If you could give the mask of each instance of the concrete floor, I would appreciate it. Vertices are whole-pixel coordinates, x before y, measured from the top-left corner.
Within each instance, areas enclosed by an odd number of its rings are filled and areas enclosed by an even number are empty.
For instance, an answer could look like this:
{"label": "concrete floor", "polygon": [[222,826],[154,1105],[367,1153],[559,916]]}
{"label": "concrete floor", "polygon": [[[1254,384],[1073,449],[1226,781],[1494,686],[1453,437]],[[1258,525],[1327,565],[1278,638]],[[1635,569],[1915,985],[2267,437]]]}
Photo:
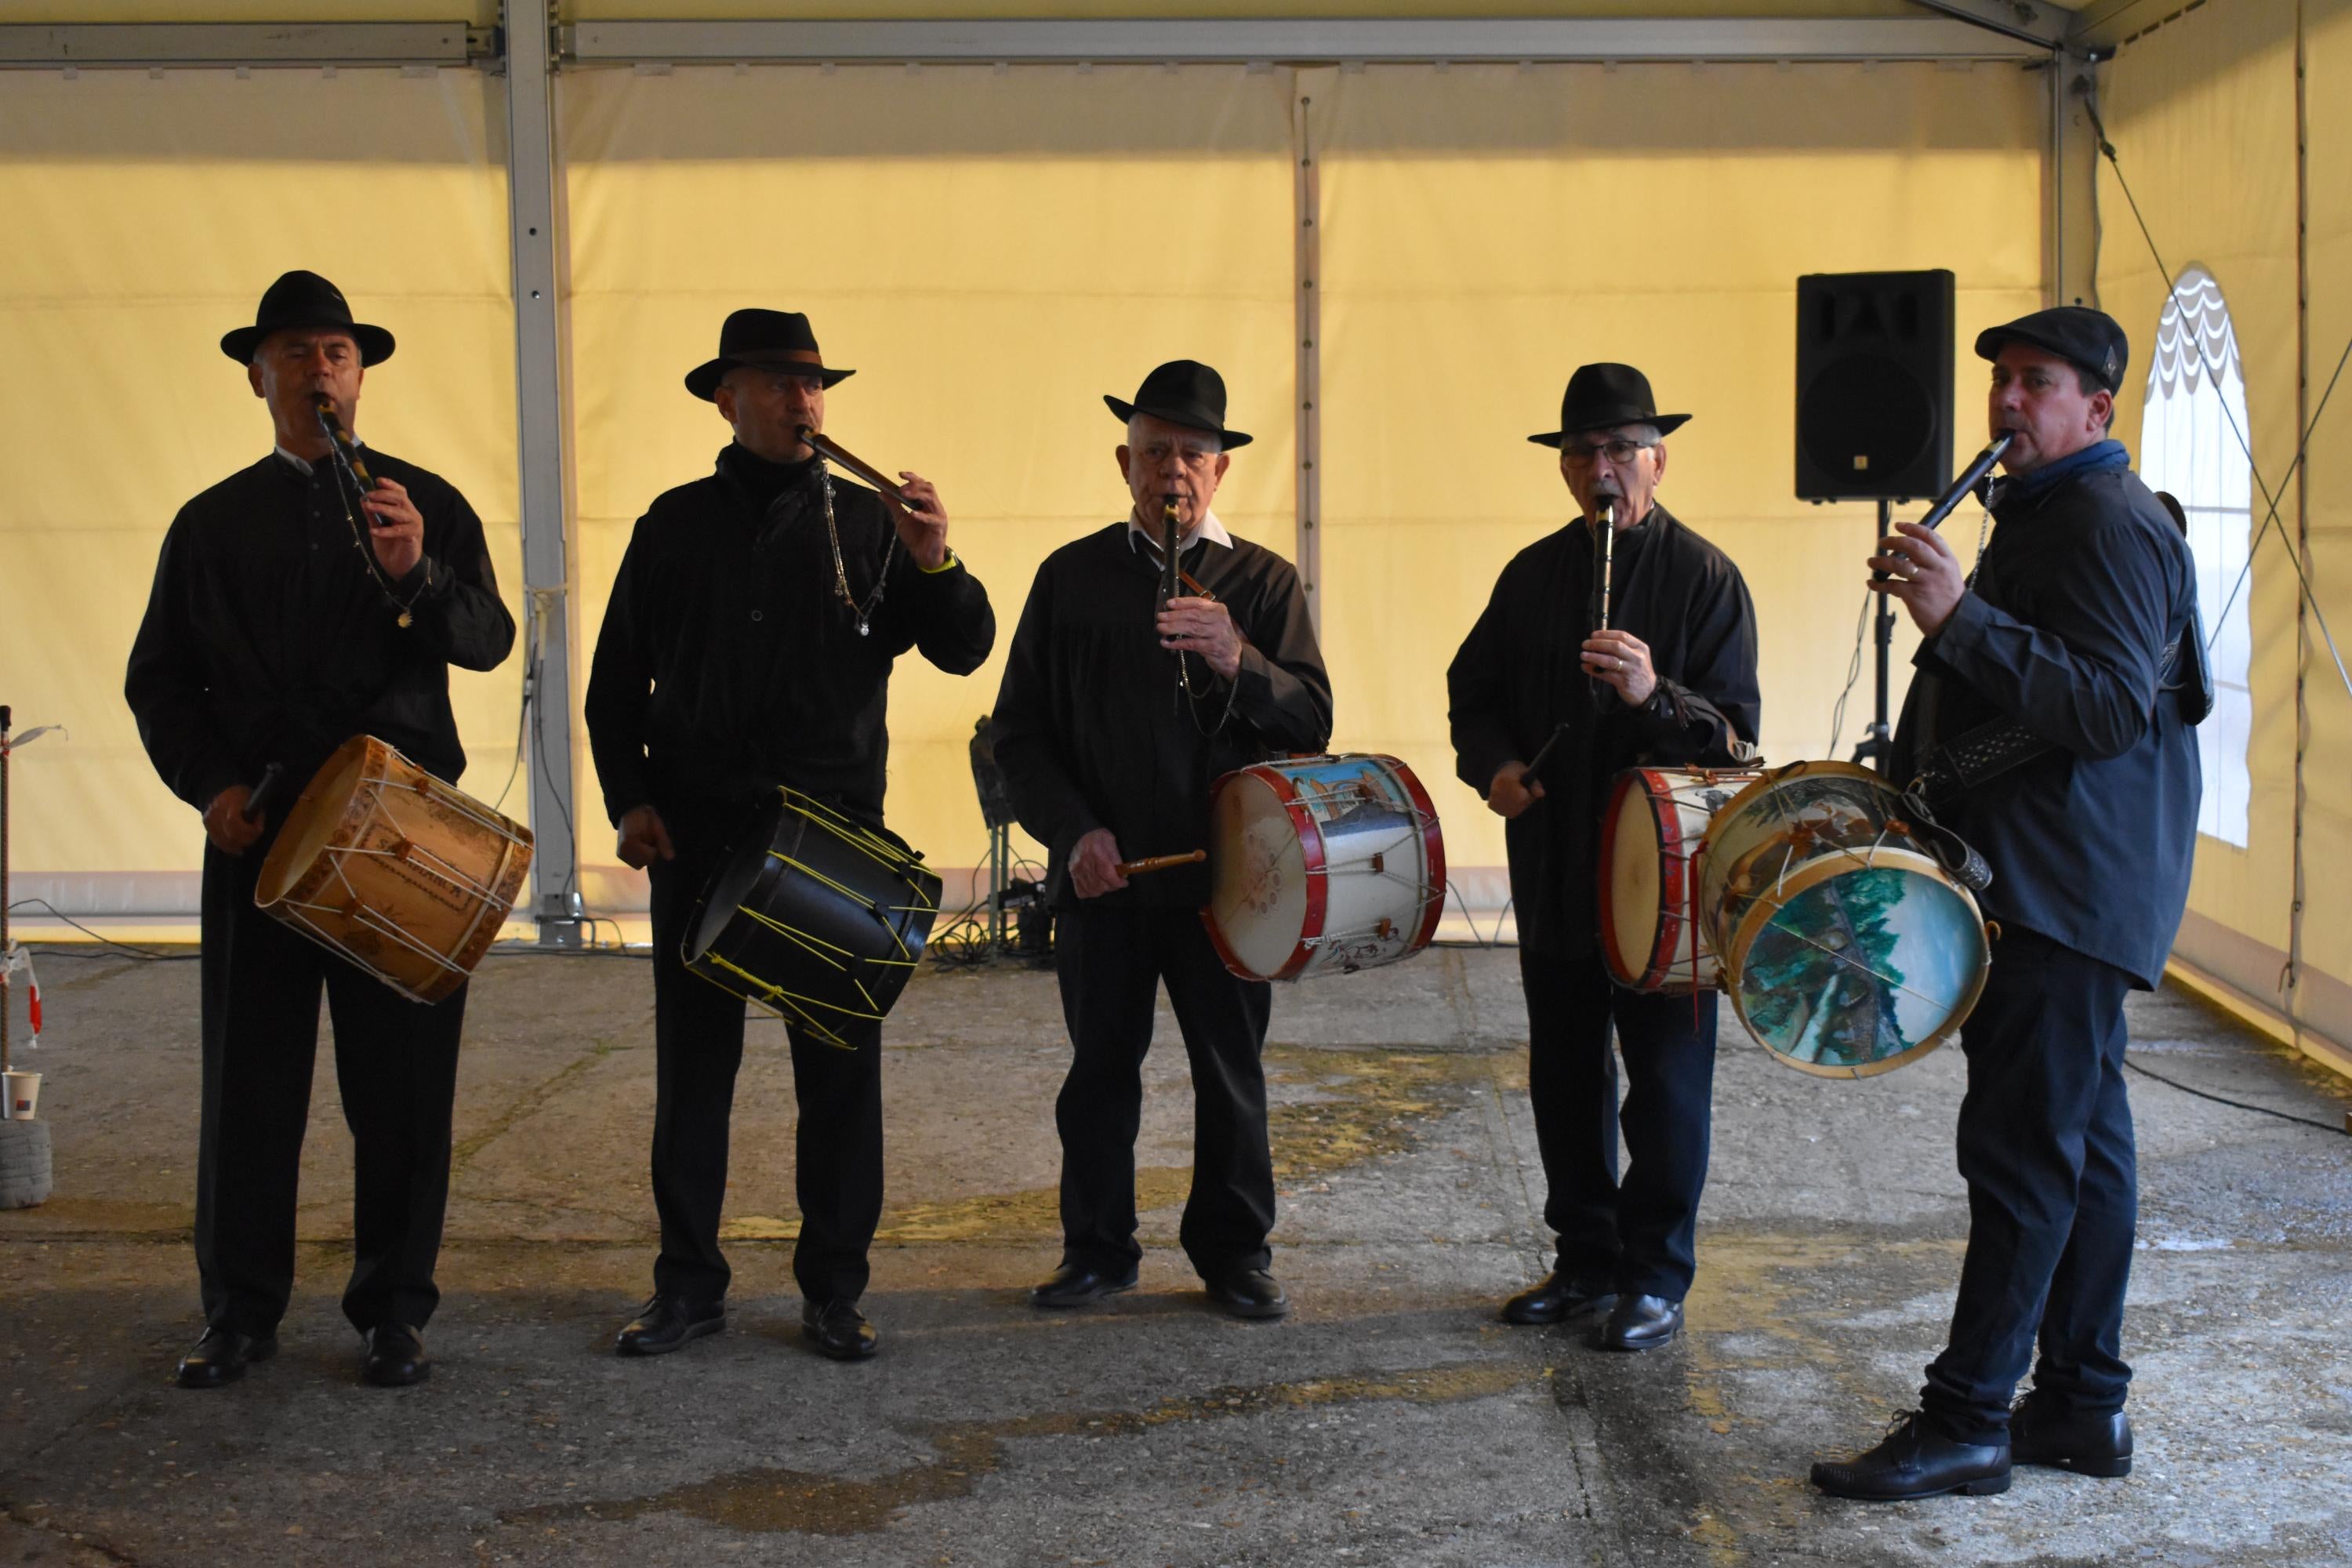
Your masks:
{"label": "concrete floor", "polygon": [[1268,1055],[1283,1198],[1275,1263],[1297,1308],[1284,1323],[1244,1325],[1207,1310],[1173,1245],[1190,1147],[1184,1060],[1164,1013],[1140,1153],[1147,1255],[1141,1289],[1094,1311],[1045,1316],[1019,1298],[1055,1261],[1054,1095],[1066,1054],[1051,975],[1014,969],[920,976],[888,1028],[889,1196],[866,1307],[885,1335],[877,1361],[843,1367],[802,1348],[790,1273],[792,1089],[778,1028],[756,1022],[736,1113],[730,1331],[657,1362],[615,1360],[609,1338],[647,1289],[653,1219],[643,1171],[653,1077],[649,973],[638,959],[494,956],[471,1003],[434,1379],[400,1393],[356,1384],[357,1343],[335,1309],[348,1253],[350,1170],[326,1058],[305,1176],[299,1282],[279,1357],[229,1391],[182,1393],[168,1374],[198,1327],[188,1241],[196,1116],[195,965],[44,957],[51,1034],[42,1108],[55,1131],[58,1193],[45,1207],[0,1215],[6,1330],[0,1370],[0,1563],[1442,1564],[2035,1563],[2305,1564],[2352,1563],[2352,1144],[2340,1133],[2346,1087],[2171,991],[2133,999],[2134,1058],[2171,1079],[2326,1123],[2309,1128],[2214,1103],[2137,1076],[2144,1236],[2127,1323],[2139,1468],[2116,1483],[2023,1470],[2007,1496],[1873,1509],[1820,1499],[1802,1483],[1811,1458],[1867,1441],[1912,1394],[1947,1321],[1966,1220],[1949,1144],[1963,1066],[1956,1049],[1867,1083],[1827,1083],[1784,1069],[1726,1026],[1714,1155],[1686,1341],[1648,1357],[1601,1356],[1568,1333],[1505,1328],[1493,1307],[1547,1264],[1514,955],[1454,948],[1396,968],[1282,990]]}

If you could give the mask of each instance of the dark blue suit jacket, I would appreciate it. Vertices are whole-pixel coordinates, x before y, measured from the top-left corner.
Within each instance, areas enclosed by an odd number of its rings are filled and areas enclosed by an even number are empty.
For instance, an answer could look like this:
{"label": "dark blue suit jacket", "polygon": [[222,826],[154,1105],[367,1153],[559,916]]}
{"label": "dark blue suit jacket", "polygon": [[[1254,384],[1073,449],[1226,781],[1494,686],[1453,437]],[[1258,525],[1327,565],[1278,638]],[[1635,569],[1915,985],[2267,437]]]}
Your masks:
{"label": "dark blue suit jacket", "polygon": [[1995,532],[1974,585],[1937,636],[1923,643],[1895,740],[1894,777],[1910,778],[1919,754],[1999,716],[2013,718],[2057,748],[1971,789],[1943,817],[1986,856],[1995,880],[1979,900],[1990,920],[2039,933],[2126,972],[2141,989],[2156,985],[2187,903],[2201,780],[2196,737],[2158,680],[2165,652],[2189,623],[2197,592],[2192,558],[2173,521],[2137,477],[2119,465],[2080,468],[2042,486],[2011,482],[1994,492]]}

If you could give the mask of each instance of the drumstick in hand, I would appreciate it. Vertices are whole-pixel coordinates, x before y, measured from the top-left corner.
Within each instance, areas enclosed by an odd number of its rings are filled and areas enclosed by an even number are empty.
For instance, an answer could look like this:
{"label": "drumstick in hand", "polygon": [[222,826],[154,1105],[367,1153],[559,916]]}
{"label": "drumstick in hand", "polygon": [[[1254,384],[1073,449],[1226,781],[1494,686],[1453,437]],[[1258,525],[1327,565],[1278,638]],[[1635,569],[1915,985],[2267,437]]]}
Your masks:
{"label": "drumstick in hand", "polygon": [[1144,873],[1204,861],[1207,858],[1205,849],[1197,849],[1188,853],[1166,855],[1120,862],[1116,867],[1118,874],[1124,878],[1130,878]]}

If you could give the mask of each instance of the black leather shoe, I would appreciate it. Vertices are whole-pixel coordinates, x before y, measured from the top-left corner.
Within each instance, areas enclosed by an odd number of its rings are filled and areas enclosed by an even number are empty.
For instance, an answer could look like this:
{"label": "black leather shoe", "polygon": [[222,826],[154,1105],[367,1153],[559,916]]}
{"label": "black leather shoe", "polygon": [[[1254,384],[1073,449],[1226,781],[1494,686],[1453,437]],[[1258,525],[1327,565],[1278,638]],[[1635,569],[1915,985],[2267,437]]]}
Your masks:
{"label": "black leather shoe", "polygon": [[179,1387],[193,1389],[215,1388],[242,1378],[249,1363],[266,1360],[276,1353],[278,1343],[274,1334],[252,1335],[215,1325],[207,1327],[194,1346],[179,1361],[174,1377]]}
{"label": "black leather shoe", "polygon": [[692,1340],[719,1331],[726,1324],[723,1302],[697,1303],[677,1296],[656,1292],[641,1309],[637,1316],[619,1331],[614,1343],[614,1353],[625,1356],[646,1356],[671,1352]]}
{"label": "black leather shoe", "polygon": [[2056,1400],[2036,1391],[2016,1403],[2010,1421],[2011,1463],[2064,1469],[2086,1476],[2111,1479],[2127,1476],[2132,1467],[2133,1439],[2127,1417],[2120,1411],[2100,1414],[2071,1412]]}
{"label": "black leather shoe", "polygon": [[804,1302],[803,1313],[803,1336],[819,1352],[836,1361],[864,1360],[875,1354],[878,1345],[877,1332],[852,1301],[838,1299],[823,1303]]}
{"label": "black leather shoe", "polygon": [[1640,1352],[1660,1348],[1671,1342],[1682,1328],[1684,1318],[1683,1303],[1651,1295],[1620,1294],[1605,1322],[1596,1332],[1593,1342],[1601,1349],[1621,1352]]}
{"label": "black leather shoe", "polygon": [[1605,1287],[1577,1281],[1555,1270],[1531,1289],[1510,1297],[1503,1305],[1500,1315],[1504,1321],[1523,1325],[1547,1325],[1570,1321],[1612,1308],[1617,1297]]}
{"label": "black leather shoe", "polygon": [[2009,1444],[1977,1445],[1956,1442],[1930,1426],[1922,1414],[1915,1411],[1899,1415],[1881,1444],[1846,1462],[1816,1462],[1811,1468],[1811,1483],[1829,1495],[1867,1501],[1900,1501],[1948,1494],[1990,1495],[2007,1491],[2011,1482],[2011,1451]]}
{"label": "black leather shoe", "polygon": [[1290,1307],[1281,1287],[1266,1270],[1258,1269],[1239,1271],[1204,1281],[1210,1297],[1224,1310],[1234,1317],[1250,1320],[1271,1320],[1286,1316]]}
{"label": "black leather shoe", "polygon": [[400,1387],[419,1384],[430,1376],[431,1365],[419,1331],[405,1324],[382,1324],[368,1331],[361,1376],[367,1384],[383,1387]]}
{"label": "black leather shoe", "polygon": [[1081,1306],[1131,1289],[1138,1281],[1132,1271],[1122,1278],[1097,1270],[1082,1264],[1063,1263],[1046,1281],[1030,1289],[1029,1303],[1038,1308],[1057,1309]]}

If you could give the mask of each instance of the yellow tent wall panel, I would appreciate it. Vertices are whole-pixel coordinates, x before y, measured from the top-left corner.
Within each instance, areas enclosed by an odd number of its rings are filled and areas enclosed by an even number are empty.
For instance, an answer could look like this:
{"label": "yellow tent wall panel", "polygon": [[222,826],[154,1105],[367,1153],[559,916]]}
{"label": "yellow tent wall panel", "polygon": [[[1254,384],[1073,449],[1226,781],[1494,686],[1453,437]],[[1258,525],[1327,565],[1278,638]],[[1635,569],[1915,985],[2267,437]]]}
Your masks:
{"label": "yellow tent wall panel", "polygon": [[[71,733],[26,751],[14,767],[13,860],[19,872],[88,874],[91,908],[192,909],[202,828],[153,774],[120,691],[164,529],[185,500],[270,450],[270,420],[217,339],[251,320],[259,294],[281,270],[306,266],[337,280],[361,316],[394,331],[396,356],[367,375],[359,427],[365,439],[449,477],[481,512],[509,608],[520,603],[505,173],[484,79],[468,71],[411,79],[391,70],[353,70],[323,80],[317,73],[196,71],[10,75],[0,97],[0,203],[16,239],[0,253],[0,691],[21,726],[62,722]],[[452,676],[473,789],[493,795],[512,761],[520,665]],[[103,888],[108,879],[145,879],[142,889]]]}
{"label": "yellow tent wall panel", "polygon": [[[889,818],[943,868],[983,864],[987,841],[966,756],[975,718],[992,706],[1003,656],[1036,566],[1055,547],[1126,514],[1129,500],[1113,457],[1124,432],[1101,398],[1130,395],[1148,369],[1171,357],[1202,358],[1227,376],[1231,423],[1259,438],[1236,457],[1216,510],[1235,531],[1291,552],[1291,136],[1283,89],[1240,68],[1024,68],[1003,74],[982,68],[698,68],[663,76],[597,70],[567,77],[561,98],[572,226],[572,319],[580,545],[574,574],[584,657],[635,519],[657,492],[708,473],[727,427],[679,379],[714,350],[727,311],[748,304],[807,311],[828,359],[859,372],[828,394],[827,431],[885,470],[916,469],[940,484],[956,548],[989,589],[999,618],[998,654],[974,677],[952,678],[908,655],[892,682]],[[612,858],[597,784],[583,757],[580,799],[590,903],[619,908],[643,896]]]}
{"label": "yellow tent wall panel", "polygon": [[[1341,743],[1402,755],[1433,790],[1457,867],[1500,866],[1503,836],[1475,791],[1453,782],[1444,671],[1507,560],[1573,515],[1554,454],[1525,437],[1554,427],[1565,379],[1579,363],[1621,359],[1647,372],[1663,410],[1696,416],[1671,438],[1661,502],[1732,555],[1746,577],[1759,616],[1765,751],[1776,762],[1827,755],[1832,709],[1847,676],[1875,514],[1868,503],[1814,507],[1793,497],[1794,280],[1804,272],[1951,267],[1958,279],[1957,457],[1981,443],[1981,368],[1966,349],[1979,329],[2041,304],[2042,79],[2009,67],[1662,66],[1376,68],[1323,74],[1313,117],[1323,182],[1324,637],[1338,691]],[[1850,751],[1870,712],[1867,661],[1847,706],[1838,754]],[[1916,639],[1904,624],[1895,669],[1898,704]],[[1974,512],[1948,525],[1960,550],[1974,550]]]}
{"label": "yellow tent wall panel", "polygon": [[[2275,493],[2296,451],[2298,315],[2296,267],[2295,6],[2291,0],[2231,0],[2191,12],[2125,46],[2105,73],[2106,122],[2132,195],[2166,265],[2160,272],[2112,169],[2101,169],[2100,302],[2124,324],[2135,347],[2115,432],[2137,451],[2150,348],[2171,280],[2192,262],[2206,266],[2223,290],[2242,356],[2254,468]],[[2271,1003],[2291,938],[2294,853],[2297,651],[2295,578],[2275,537],[2259,545],[2250,583],[2253,723],[2245,755],[2251,780],[2247,847],[2200,837],[2181,956]],[[2291,489],[2280,513],[2291,538],[2297,518]],[[2267,507],[2258,488],[2254,502],[2257,529]]]}
{"label": "yellow tent wall panel", "polygon": [[[2305,462],[2309,571],[2338,649],[2352,656],[2352,384],[2339,384],[2323,413],[2319,403],[2352,337],[2352,2],[2316,0],[2305,6],[2308,297],[2305,339],[2309,407],[2319,421]],[[2345,873],[2352,865],[2352,703],[2315,620],[2306,621],[2305,699],[2308,719],[2304,844],[2306,886],[2301,942],[2305,972],[2296,1002],[2297,1016],[2352,1052],[2352,879]]]}

